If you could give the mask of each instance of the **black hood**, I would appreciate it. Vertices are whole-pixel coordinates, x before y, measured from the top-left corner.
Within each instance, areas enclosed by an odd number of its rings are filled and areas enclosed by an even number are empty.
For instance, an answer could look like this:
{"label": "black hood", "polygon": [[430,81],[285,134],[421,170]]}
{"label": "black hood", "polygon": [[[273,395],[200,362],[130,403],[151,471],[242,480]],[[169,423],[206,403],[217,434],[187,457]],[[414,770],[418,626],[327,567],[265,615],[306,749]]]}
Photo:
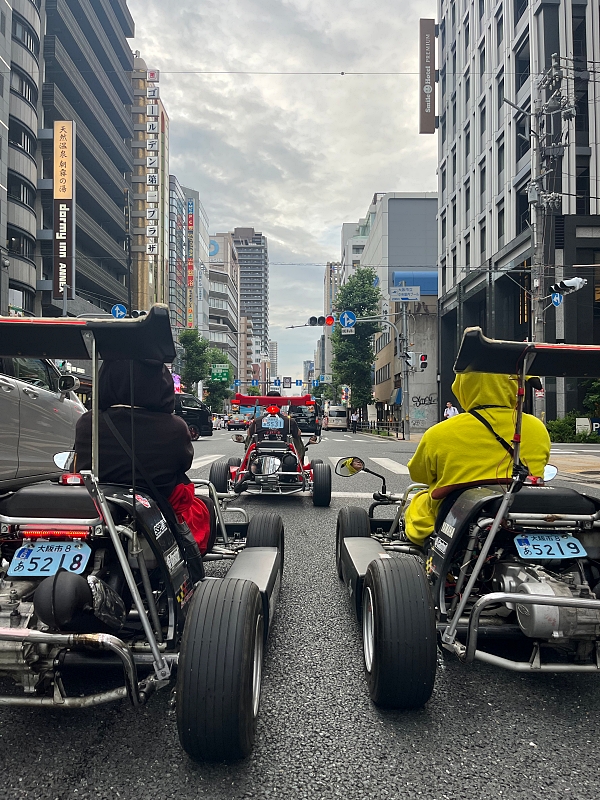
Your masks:
{"label": "black hood", "polygon": [[[175,398],[172,374],[162,362],[146,360],[146,361],[104,361],[99,374],[99,408],[103,411],[114,405],[130,405],[139,406],[151,411],[170,413],[174,411]],[[133,364],[133,404],[130,395],[130,364]]]}

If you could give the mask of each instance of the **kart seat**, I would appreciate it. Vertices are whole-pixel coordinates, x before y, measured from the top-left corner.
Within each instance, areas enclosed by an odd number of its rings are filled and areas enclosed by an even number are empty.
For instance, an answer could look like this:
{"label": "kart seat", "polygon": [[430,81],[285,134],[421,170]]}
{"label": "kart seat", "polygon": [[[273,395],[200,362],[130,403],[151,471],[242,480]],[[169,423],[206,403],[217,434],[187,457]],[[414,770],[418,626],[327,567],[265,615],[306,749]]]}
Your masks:
{"label": "kart seat", "polygon": [[56,518],[60,517],[72,519],[96,519],[100,516],[92,499],[87,490],[84,486],[65,486],[48,482],[43,482],[24,487],[0,501],[0,514],[11,517]]}
{"label": "kart seat", "polygon": [[257,450],[259,454],[268,454],[285,452],[290,448],[287,442],[279,440],[263,440],[257,443]]}

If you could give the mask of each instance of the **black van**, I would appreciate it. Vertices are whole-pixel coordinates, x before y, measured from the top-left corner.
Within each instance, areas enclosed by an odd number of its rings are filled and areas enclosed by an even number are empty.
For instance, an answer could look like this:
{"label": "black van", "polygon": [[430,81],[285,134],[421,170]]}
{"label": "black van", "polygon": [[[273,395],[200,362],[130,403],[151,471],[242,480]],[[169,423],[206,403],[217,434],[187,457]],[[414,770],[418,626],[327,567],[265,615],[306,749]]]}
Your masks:
{"label": "black van", "polygon": [[188,425],[192,440],[196,440],[203,436],[213,436],[212,414],[209,408],[194,395],[185,393],[179,393],[175,395],[175,414],[182,417]]}
{"label": "black van", "polygon": [[291,406],[289,409],[289,414],[297,423],[301,433],[321,434],[321,410],[319,404],[309,406]]}

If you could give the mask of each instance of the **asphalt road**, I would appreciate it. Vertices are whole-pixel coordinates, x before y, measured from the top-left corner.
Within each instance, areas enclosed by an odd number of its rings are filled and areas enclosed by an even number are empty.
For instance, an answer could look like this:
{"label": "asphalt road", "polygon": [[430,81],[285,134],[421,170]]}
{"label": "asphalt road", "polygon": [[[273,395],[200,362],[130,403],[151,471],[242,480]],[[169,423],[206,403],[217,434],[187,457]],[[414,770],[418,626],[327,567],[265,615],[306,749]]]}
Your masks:
{"label": "asphalt road", "polygon": [[[245,497],[240,500],[251,514],[264,508],[280,511],[285,521],[286,565],[277,618],[267,652],[257,742],[254,752],[245,762],[231,765],[194,766],[179,748],[174,717],[168,713],[168,694],[156,695],[142,711],[135,712],[124,703],[83,712],[32,712],[22,709],[0,710],[0,753],[2,796],[9,798],[116,798],[158,800],[162,798],[228,800],[243,798],[345,798],[413,798],[477,800],[486,797],[532,800],[595,797],[600,789],[596,752],[600,733],[600,694],[597,677],[570,675],[518,675],[480,664],[465,668],[450,657],[441,657],[434,695],[426,708],[415,712],[381,712],[370,703],[363,675],[360,635],[344,591],[337,578],[334,560],[335,523],[338,510],[349,503],[368,507],[370,493],[380,486],[376,479],[363,473],[351,479],[334,478],[334,496],[330,509],[313,508],[310,497],[291,497],[280,501]],[[405,466],[415,445],[334,433],[310,451],[312,457],[362,456],[371,468],[384,472],[390,487],[399,488],[408,482]],[[195,476],[207,477],[211,458],[242,454],[224,431],[196,444]]]}

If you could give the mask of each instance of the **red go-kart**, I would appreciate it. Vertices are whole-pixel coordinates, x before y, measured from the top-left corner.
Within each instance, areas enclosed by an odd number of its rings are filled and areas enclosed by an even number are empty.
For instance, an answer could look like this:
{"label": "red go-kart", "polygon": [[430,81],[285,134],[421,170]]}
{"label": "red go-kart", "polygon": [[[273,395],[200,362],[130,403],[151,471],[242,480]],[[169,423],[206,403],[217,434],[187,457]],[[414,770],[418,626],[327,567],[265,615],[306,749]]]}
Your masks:
{"label": "red go-kart", "polygon": [[[311,492],[314,506],[329,507],[331,499],[331,467],[318,458],[308,462],[301,460],[291,436],[284,436],[281,431],[282,419],[274,407],[279,411],[284,406],[305,406],[315,404],[309,395],[298,397],[248,397],[237,394],[235,401],[241,405],[250,405],[272,407],[273,411],[262,418],[262,428],[268,433],[259,441],[255,434],[243,457],[214,462],[211,466],[209,479],[219,493],[236,493],[288,495],[307,491]],[[305,447],[319,442],[319,437],[312,435]],[[235,441],[244,442],[245,436],[238,434],[233,437]],[[273,430],[272,435],[267,432]]]}

